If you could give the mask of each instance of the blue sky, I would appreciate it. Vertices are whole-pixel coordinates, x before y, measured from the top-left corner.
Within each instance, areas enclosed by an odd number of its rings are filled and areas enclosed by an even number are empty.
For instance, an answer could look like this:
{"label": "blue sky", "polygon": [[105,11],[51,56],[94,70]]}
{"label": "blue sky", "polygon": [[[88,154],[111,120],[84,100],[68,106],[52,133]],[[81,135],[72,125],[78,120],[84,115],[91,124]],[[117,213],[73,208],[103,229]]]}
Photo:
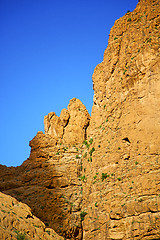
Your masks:
{"label": "blue sky", "polygon": [[4,164],[8,166],[15,166],[19,165],[29,157],[30,150],[29,141],[35,136],[38,131],[44,131],[43,118],[50,112],[54,112],[59,116],[62,109],[67,107],[69,100],[74,97],[78,98],[83,102],[90,114],[93,100],[92,77],[94,69],[103,59],[103,54],[108,42],[108,36],[111,28],[116,20],[124,15],[129,10],[134,10],[139,0],[114,0],[110,1],[102,0],[83,0],[79,1],[67,0],[8,0],[0,0],[0,86],[0,103],[1,115],[0,119],[1,133],[0,143],[1,149],[0,164]]}

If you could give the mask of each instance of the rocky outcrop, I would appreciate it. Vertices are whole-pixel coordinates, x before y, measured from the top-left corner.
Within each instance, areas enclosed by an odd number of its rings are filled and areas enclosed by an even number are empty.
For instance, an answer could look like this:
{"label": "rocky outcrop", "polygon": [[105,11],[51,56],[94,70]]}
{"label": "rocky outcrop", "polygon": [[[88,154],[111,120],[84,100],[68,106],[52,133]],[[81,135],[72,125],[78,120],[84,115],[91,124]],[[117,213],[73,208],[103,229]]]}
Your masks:
{"label": "rocky outcrop", "polygon": [[158,0],[141,0],[133,12],[129,12],[123,17],[116,21],[111,31],[107,49],[105,50],[103,62],[96,67],[93,76],[94,98],[91,118],[83,104],[77,99],[72,99],[67,109],[63,109],[59,118],[55,113],[49,113],[44,119],[45,133],[39,132],[30,143],[31,151],[30,157],[18,168],[8,168],[0,165],[0,190],[11,195],[30,206],[34,214],[51,227],[60,235],[69,239],[82,239],[87,240],[98,239],[105,240],[117,239],[121,240],[142,239],[148,240],[160,238],[160,190],[159,186],[160,176],[159,172],[160,150],[160,108],[160,51],[160,33],[159,29],[160,17],[160,4]]}
{"label": "rocky outcrop", "polygon": [[68,111],[67,109],[63,109],[61,112],[60,117],[56,116],[55,112],[49,113],[46,117],[45,115],[44,122],[45,134],[48,134],[58,141],[62,142],[65,144],[78,144],[83,142],[86,138],[86,130],[89,124],[90,118],[90,116],[86,108],[79,99],[73,98],[70,102],[68,107]]}
{"label": "rocky outcrop", "polygon": [[44,118],[45,134],[39,131],[30,143],[31,151],[30,156],[20,167],[14,168],[15,167],[8,168],[4,166],[0,165],[0,176],[2,180],[0,184],[0,189],[6,193],[29,205],[36,216],[40,218],[46,225],[53,228],[58,233],[66,238],[73,239],[82,239],[82,222],[81,218],[82,190],[81,178],[82,162],[81,157],[84,146],[82,144],[86,137],[86,130],[89,124],[90,116],[85,107],[80,100],[73,98],[70,102],[67,110],[63,109],[59,118],[55,113],[50,113]]}
{"label": "rocky outcrop", "polygon": [[48,226],[54,229],[58,234],[62,235],[66,238],[73,239],[81,239],[82,231],[80,214],[82,201],[80,173],[82,164],[80,159],[82,152],[81,148],[77,146],[70,146],[70,149],[65,145],[56,143],[55,139],[48,134],[44,134],[40,131],[30,143],[31,149],[30,157],[19,167],[15,168],[8,168],[4,166],[0,166],[0,177],[2,180],[0,183],[0,188],[5,193],[14,197],[19,201],[23,202],[30,206],[34,214],[44,222]]}
{"label": "rocky outcrop", "polygon": [[52,229],[45,227],[44,223],[39,220],[38,218],[33,215],[31,210],[27,205],[17,201],[17,200],[10,196],[2,193],[0,193],[0,239],[6,239],[11,240],[22,239],[27,240],[31,239],[40,240],[40,239],[47,240],[51,240],[55,239],[60,240],[65,239],[60,236]]}

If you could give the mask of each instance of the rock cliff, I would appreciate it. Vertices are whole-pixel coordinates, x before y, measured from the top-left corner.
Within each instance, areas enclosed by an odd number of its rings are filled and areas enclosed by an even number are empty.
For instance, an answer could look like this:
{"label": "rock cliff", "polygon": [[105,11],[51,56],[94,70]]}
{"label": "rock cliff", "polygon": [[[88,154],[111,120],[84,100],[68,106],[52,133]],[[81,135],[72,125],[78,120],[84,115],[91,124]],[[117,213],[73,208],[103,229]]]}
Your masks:
{"label": "rock cliff", "polygon": [[96,67],[93,76],[94,95],[92,112],[90,117],[85,107],[80,100],[74,98],[70,101],[68,109],[63,109],[59,118],[55,113],[50,113],[44,118],[45,134],[38,132],[34,139],[30,142],[31,150],[30,156],[21,166],[8,168],[0,165],[0,189],[3,193],[8,194],[31,207],[33,213],[47,225],[52,228],[60,235],[67,239],[102,240],[120,239],[118,240],[160,239],[160,175],[159,171],[160,151],[160,34],[160,0],[140,0],[134,12],[127,12],[125,16],[116,21],[111,30],[107,49],[105,50],[103,62]]}
{"label": "rock cliff", "polygon": [[54,230],[46,227],[44,223],[39,220],[38,218],[33,215],[31,209],[25,204],[18,202],[17,200],[10,196],[0,193],[0,239],[4,240],[6,239],[10,240],[35,239],[40,239],[49,240],[54,239],[61,240],[65,238],[59,236]]}
{"label": "rock cliff", "polygon": [[83,105],[79,99],[73,98],[70,102],[68,106],[68,109],[63,109],[61,112],[60,117],[56,116],[55,112],[51,113],[49,113],[46,117],[45,115],[44,122],[45,134],[49,134],[53,138],[59,142],[66,144],[78,144],[83,142],[86,138],[86,130],[89,124],[90,118],[90,116],[84,105]]}

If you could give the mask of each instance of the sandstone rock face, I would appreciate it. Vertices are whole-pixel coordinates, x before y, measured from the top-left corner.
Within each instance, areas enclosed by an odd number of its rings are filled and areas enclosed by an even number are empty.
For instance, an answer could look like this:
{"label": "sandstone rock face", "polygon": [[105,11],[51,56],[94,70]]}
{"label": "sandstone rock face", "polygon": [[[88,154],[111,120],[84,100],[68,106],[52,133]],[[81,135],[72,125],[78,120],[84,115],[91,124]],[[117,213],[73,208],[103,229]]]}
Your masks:
{"label": "sandstone rock face", "polygon": [[58,233],[68,239],[81,239],[82,231],[80,213],[82,200],[80,175],[81,167],[81,149],[77,146],[72,146],[69,148],[65,145],[56,143],[55,139],[48,134],[43,134],[43,132],[38,132],[37,134],[30,143],[31,149],[30,157],[19,167],[13,168],[14,167],[9,168],[0,165],[0,177],[2,180],[0,183],[0,188],[3,192],[12,196],[30,206],[34,214],[44,222],[48,226],[54,229]]}
{"label": "sandstone rock face", "polygon": [[89,124],[90,116],[88,112],[85,107],[79,99],[73,98],[70,102],[68,108],[68,110],[64,109],[62,111],[60,117],[56,116],[56,114],[54,113],[50,113],[44,118],[45,134],[49,134],[50,135],[57,140],[59,140],[64,143],[67,144],[75,144],[82,143],[86,138],[86,130]]}
{"label": "sandstone rock face", "polygon": [[45,134],[39,131],[30,143],[31,149],[30,157],[19,167],[15,168],[14,167],[8,168],[4,166],[0,166],[0,176],[2,180],[0,184],[0,190],[8,194],[29,205],[36,216],[40,218],[46,225],[52,227],[57,232],[66,238],[73,239],[82,239],[82,226],[80,214],[82,201],[82,187],[80,175],[81,175],[82,161],[81,159],[83,147],[81,144],[86,137],[86,130],[89,123],[90,117],[85,107],[80,100],[74,98],[69,102],[68,110],[63,109],[59,118],[55,113],[50,113],[44,118]]}
{"label": "sandstone rock face", "polygon": [[47,228],[46,229],[45,224],[32,214],[31,210],[27,205],[17,201],[17,200],[10,196],[2,193],[0,193],[0,239],[6,239],[10,240],[23,239],[29,240],[30,239],[41,240],[39,239],[49,240],[58,239],[56,240],[61,240],[65,238],[63,238],[53,231],[53,229]]}
{"label": "sandstone rock face", "polygon": [[18,168],[8,168],[0,165],[0,190],[29,205],[35,215],[41,219],[46,225],[51,227],[60,235],[67,239],[102,240],[117,240],[160,239],[160,173],[159,169],[160,153],[160,44],[160,0],[141,0],[133,12],[129,12],[123,17],[116,21],[111,31],[107,49],[105,50],[103,62],[96,67],[93,76],[94,98],[91,118],[83,104],[77,99],[72,99],[69,104],[68,109],[63,109],[59,118],[55,113],[49,113],[44,119],[45,133],[39,132],[30,143],[31,151],[30,157]]}
{"label": "sandstone rock face", "polygon": [[160,225],[160,188],[159,184],[160,176],[159,172],[160,138],[160,45],[160,33],[159,29],[160,17],[160,5],[159,1],[140,1],[135,10],[116,21],[110,33],[109,43],[104,55],[104,60],[96,68],[93,75],[94,93],[94,100],[91,117],[90,125],[88,129],[88,135],[92,136],[95,149],[92,158],[92,162],[83,161],[83,166],[86,172],[87,182],[82,185],[85,193],[83,196],[83,207],[87,213],[83,223],[84,239],[159,239]]}

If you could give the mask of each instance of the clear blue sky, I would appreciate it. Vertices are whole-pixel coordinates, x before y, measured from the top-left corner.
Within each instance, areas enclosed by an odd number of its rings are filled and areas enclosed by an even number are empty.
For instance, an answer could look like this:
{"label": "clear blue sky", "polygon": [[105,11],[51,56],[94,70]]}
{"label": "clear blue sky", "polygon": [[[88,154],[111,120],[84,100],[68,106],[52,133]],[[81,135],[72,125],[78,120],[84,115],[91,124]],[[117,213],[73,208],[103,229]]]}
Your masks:
{"label": "clear blue sky", "polygon": [[59,116],[62,109],[67,107],[69,100],[74,97],[78,98],[83,102],[90,113],[91,111],[93,98],[92,81],[92,76],[95,66],[102,61],[104,51],[107,46],[109,32],[114,23],[114,21],[123,16],[128,10],[132,11],[136,6],[139,0],[113,0],[111,1],[103,0],[25,0],[0,0],[0,108],[1,112],[0,121],[1,131],[0,146],[1,150],[0,159],[0,163],[9,166],[16,166],[20,164],[29,157],[30,150],[29,141],[35,136],[38,131],[44,131],[43,118],[50,112],[54,112]]}

